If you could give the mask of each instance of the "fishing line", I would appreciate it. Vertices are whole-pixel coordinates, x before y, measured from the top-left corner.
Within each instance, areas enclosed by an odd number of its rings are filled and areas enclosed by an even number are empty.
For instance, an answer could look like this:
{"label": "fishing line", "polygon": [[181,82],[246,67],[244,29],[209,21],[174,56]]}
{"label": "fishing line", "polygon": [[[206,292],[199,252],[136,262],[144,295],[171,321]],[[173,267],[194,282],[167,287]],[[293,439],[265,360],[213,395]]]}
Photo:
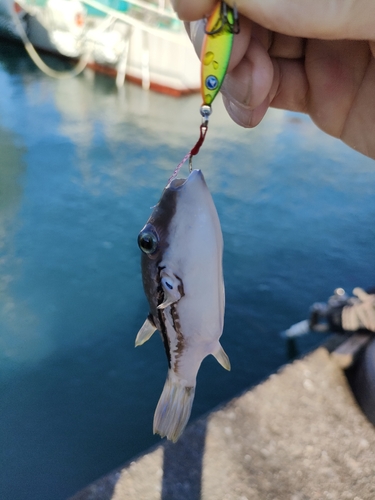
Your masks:
{"label": "fishing line", "polygon": [[198,140],[194,147],[184,157],[181,161],[177,166],[172,175],[168,181],[168,185],[175,179],[179,172],[181,168],[188,159],[189,161],[189,167],[190,173],[192,170],[192,157],[198,154],[201,147],[204,141],[208,128],[208,124],[200,126],[200,135]]}

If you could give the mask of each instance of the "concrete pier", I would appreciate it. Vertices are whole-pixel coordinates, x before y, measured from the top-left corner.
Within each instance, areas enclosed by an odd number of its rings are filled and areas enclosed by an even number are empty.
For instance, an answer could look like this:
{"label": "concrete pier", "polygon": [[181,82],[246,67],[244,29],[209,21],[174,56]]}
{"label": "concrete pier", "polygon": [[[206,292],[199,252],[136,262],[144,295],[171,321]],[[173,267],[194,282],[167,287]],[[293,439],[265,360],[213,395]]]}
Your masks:
{"label": "concrete pier", "polygon": [[340,356],[330,354],[326,348],[321,347],[304,358],[286,366],[263,383],[246,392],[223,407],[190,425],[176,445],[164,441],[155,448],[77,493],[71,500],[316,500],[375,500],[375,428],[364,416],[354,399],[340,365]]}

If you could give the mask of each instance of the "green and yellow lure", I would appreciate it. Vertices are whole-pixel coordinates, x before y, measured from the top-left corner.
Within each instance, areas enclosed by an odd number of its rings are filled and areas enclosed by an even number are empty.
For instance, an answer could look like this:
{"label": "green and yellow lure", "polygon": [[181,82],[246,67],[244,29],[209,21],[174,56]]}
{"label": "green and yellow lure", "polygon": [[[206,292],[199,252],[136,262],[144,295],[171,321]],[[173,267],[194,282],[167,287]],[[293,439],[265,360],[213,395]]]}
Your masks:
{"label": "green and yellow lure", "polygon": [[219,91],[225,76],[228,66],[232,48],[234,34],[239,33],[239,27],[237,11],[229,7],[224,1],[218,3],[207,22],[205,32],[206,34],[203,43],[201,55],[201,91],[203,102],[203,106],[210,106]]}

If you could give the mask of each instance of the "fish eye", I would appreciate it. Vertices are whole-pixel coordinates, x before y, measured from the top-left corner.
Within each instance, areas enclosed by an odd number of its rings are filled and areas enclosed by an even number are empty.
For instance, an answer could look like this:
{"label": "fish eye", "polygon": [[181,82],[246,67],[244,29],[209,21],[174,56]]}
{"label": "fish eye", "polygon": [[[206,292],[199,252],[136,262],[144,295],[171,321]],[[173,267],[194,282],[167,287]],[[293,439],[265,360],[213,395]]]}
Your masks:
{"label": "fish eye", "polygon": [[147,224],[143,230],[139,233],[138,238],[138,245],[141,251],[146,254],[154,254],[158,250],[159,244],[159,240],[158,236],[156,232],[150,224]]}

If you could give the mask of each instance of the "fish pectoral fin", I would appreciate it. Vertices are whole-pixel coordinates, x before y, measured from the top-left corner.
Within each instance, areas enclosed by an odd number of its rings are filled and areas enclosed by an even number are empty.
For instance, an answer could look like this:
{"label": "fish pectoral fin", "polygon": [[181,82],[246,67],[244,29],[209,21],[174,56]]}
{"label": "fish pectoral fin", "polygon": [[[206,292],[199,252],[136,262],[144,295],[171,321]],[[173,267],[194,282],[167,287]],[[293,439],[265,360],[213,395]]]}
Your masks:
{"label": "fish pectoral fin", "polygon": [[230,361],[228,356],[225,352],[223,348],[219,342],[219,347],[217,351],[213,353],[213,355],[223,368],[229,371],[231,370],[231,366]]}
{"label": "fish pectoral fin", "polygon": [[166,300],[166,301],[162,303],[158,306],[157,305],[157,309],[158,309],[162,310],[176,302],[173,300]]}
{"label": "fish pectoral fin", "polygon": [[167,296],[163,303],[161,303],[158,307],[157,305],[157,309],[164,309],[169,306],[177,302],[181,297],[180,295],[178,298],[173,297],[175,296],[170,297]]}
{"label": "fish pectoral fin", "polygon": [[180,291],[181,281],[180,279],[164,270],[162,270],[161,275],[161,283],[163,290],[164,299],[162,303],[158,307],[158,309],[164,309],[169,306],[179,301],[182,295]]}
{"label": "fish pectoral fin", "polygon": [[135,344],[136,347],[141,345],[145,343],[146,341],[150,339],[150,338],[156,330],[156,329],[155,325],[151,322],[149,318],[147,318],[138,333],[136,337]]}

